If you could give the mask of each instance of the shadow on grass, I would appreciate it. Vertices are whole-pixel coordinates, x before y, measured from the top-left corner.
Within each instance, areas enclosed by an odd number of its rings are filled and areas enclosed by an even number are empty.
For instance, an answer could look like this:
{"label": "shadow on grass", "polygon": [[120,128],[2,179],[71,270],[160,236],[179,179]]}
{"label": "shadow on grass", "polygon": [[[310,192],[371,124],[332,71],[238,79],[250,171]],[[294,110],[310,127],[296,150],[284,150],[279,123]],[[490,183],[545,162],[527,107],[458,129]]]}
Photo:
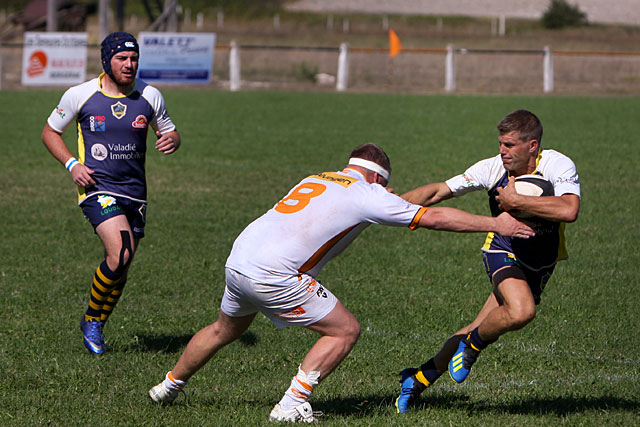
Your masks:
{"label": "shadow on grass", "polygon": [[[148,334],[137,334],[134,342],[122,346],[119,350],[126,352],[138,352],[169,353],[167,354],[181,353],[189,342],[193,335],[169,335],[165,334],[153,335]],[[258,336],[248,330],[238,338],[237,342],[248,347],[257,345],[258,340]]]}
{"label": "shadow on grass", "polygon": [[480,402],[471,406],[470,409],[481,411],[497,411],[523,415],[552,414],[558,416],[564,416],[587,411],[601,411],[622,410],[637,413],[640,409],[640,400],[625,399],[613,396],[602,396],[598,397],[558,397],[525,399],[517,402],[501,404],[497,405],[485,402]]}
{"label": "shadow on grass", "polygon": [[[612,396],[590,397],[559,397],[524,399],[520,401],[502,404],[491,401],[470,402],[470,397],[464,394],[449,393],[437,396],[430,396],[426,395],[417,401],[411,412],[416,413],[427,408],[464,410],[471,413],[535,415],[554,415],[559,417],[593,411],[602,411],[621,410],[636,413],[640,410],[640,400],[626,399]],[[343,416],[355,416],[368,414],[381,408],[391,408],[395,413],[395,396],[368,395],[363,397],[326,399],[315,401],[314,406],[328,414],[333,414]]]}

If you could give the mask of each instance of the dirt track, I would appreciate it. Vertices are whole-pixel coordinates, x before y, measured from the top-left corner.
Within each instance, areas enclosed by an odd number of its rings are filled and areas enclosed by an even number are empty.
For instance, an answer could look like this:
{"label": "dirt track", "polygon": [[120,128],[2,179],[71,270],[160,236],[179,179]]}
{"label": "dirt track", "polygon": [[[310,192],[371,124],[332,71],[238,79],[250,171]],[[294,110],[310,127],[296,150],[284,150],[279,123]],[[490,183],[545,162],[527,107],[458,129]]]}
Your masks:
{"label": "dirt track", "polygon": [[[550,0],[404,0],[399,2],[390,0],[300,0],[287,7],[292,10],[301,10],[319,12],[352,13],[361,12],[387,14],[453,15],[458,15],[482,17],[495,17],[503,15],[508,18],[527,18],[536,19],[540,17],[548,6]],[[640,9],[639,0],[569,0],[569,4],[577,4],[582,11],[586,13],[590,22],[597,23],[611,23],[633,25],[640,25]]]}

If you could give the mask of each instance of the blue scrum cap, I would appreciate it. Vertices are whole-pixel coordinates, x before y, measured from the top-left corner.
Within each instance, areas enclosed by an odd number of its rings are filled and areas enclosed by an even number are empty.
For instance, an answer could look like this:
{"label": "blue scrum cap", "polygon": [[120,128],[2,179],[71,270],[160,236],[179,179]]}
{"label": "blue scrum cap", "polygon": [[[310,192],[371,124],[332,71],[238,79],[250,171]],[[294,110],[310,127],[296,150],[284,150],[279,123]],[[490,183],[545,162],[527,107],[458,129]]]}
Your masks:
{"label": "blue scrum cap", "polygon": [[139,54],[139,46],[137,41],[133,35],[125,32],[115,32],[108,35],[103,41],[101,45],[101,58],[104,71],[111,77],[113,77],[111,67],[111,59],[116,53],[124,51],[133,51]]}

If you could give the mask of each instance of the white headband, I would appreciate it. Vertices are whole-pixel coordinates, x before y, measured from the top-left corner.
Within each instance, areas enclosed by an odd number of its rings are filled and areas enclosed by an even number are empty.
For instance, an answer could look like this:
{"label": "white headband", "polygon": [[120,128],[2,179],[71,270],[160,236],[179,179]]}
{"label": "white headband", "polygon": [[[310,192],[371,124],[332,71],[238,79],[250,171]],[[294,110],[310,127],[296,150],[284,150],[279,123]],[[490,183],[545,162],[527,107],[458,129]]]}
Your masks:
{"label": "white headband", "polygon": [[388,182],[390,177],[390,172],[378,164],[374,162],[365,159],[357,158],[350,158],[348,164],[359,166],[363,167],[377,173],[381,176]]}

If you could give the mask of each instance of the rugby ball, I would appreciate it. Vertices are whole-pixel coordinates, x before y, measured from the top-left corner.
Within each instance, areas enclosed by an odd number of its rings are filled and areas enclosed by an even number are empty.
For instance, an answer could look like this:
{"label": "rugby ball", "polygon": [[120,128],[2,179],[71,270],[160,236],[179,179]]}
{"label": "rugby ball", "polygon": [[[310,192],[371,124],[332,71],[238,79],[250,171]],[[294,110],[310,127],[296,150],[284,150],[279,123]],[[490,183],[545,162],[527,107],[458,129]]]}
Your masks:
{"label": "rugby ball", "polygon": [[515,189],[518,194],[529,196],[554,196],[554,189],[552,183],[540,175],[527,174],[515,178]]}
{"label": "rugby ball", "polygon": [[[552,183],[539,175],[528,174],[526,175],[522,175],[515,178],[515,188],[517,193],[523,195],[541,197],[555,195]],[[534,216],[517,210],[513,210],[509,212],[514,216],[520,218],[531,218]]]}

